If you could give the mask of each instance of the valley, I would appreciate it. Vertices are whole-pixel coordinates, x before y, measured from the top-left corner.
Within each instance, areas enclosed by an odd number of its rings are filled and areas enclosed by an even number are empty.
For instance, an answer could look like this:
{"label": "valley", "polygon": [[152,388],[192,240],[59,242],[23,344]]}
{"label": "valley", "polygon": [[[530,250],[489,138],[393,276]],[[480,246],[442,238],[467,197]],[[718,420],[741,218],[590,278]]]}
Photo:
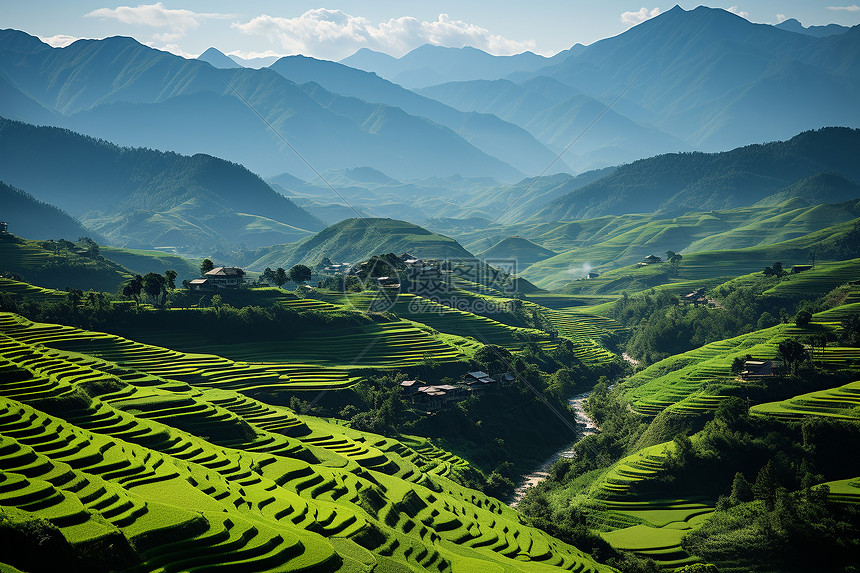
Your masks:
{"label": "valley", "polygon": [[[316,8],[296,17],[194,11],[192,3],[88,8],[69,2],[68,37],[14,22],[53,20],[25,5],[0,9],[10,28],[0,30],[0,573],[321,572],[853,573],[860,563],[860,196],[860,24],[852,7],[806,6],[818,18],[801,21],[781,12],[775,25],[736,6],[621,9],[613,32],[551,52],[443,13],[433,23],[392,15],[378,24],[335,8]],[[582,8],[596,30],[607,30],[605,7]],[[186,50],[198,37],[219,38],[204,48]],[[247,10],[293,11],[264,1]],[[499,5],[495,18],[512,19],[514,6]]]}

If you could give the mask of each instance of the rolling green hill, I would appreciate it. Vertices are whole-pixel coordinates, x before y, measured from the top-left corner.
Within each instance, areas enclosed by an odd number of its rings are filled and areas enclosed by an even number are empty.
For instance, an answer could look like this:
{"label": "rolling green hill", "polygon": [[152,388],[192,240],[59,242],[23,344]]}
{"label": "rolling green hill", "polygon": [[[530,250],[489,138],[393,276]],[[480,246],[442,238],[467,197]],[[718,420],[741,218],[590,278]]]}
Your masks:
{"label": "rolling green hill", "polygon": [[30,241],[9,234],[0,236],[0,267],[4,272],[14,274],[33,284],[48,288],[63,289],[67,287],[85,290],[100,290],[110,292],[116,292],[120,285],[133,276],[130,270],[100,255],[83,254],[79,247],[71,243],[65,244],[48,241]]}
{"label": "rolling green hill", "polygon": [[137,274],[145,275],[150,272],[162,274],[167,270],[173,270],[177,272],[176,284],[181,284],[183,280],[191,280],[200,277],[200,260],[189,259],[168,253],[157,251],[151,251],[128,249],[122,249],[114,247],[101,247],[100,252],[104,257],[121,265]]}
{"label": "rolling green hill", "polygon": [[[690,279],[744,274],[782,259],[793,264],[805,264],[814,246],[846,232],[860,213],[857,200],[842,203],[809,206],[797,199],[789,199],[775,206],[750,207],[710,212],[695,212],[682,216],[664,219],[658,215],[627,215],[518,228],[522,236],[529,237],[560,254],[536,263],[521,272],[522,276],[545,288],[557,288],[573,279],[584,278],[589,269],[603,273],[595,282],[574,281],[571,291],[596,292],[595,286],[619,276],[634,273],[643,276],[658,272],[665,274],[671,269],[666,265],[642,269],[618,269],[623,265],[635,264],[651,253],[664,258],[667,250],[684,254],[675,278]],[[720,268],[732,260],[741,262],[746,258],[748,264],[735,268]],[[469,237],[462,237],[467,245]]]}
{"label": "rolling green hill", "polygon": [[354,264],[367,259],[372,255],[392,252],[398,255],[404,252],[423,258],[474,258],[458,242],[451,238],[436,234],[414,224],[394,219],[351,218],[330,226],[306,240],[294,244],[278,245],[257,251],[256,258],[247,266],[255,270],[280,267],[286,268],[300,262],[313,265],[326,257],[335,262],[349,262]]}
{"label": "rolling green hill", "polygon": [[515,236],[501,240],[488,250],[479,253],[479,257],[485,259],[513,259],[517,261],[518,268],[524,268],[536,262],[555,256],[557,254],[525,238]]}

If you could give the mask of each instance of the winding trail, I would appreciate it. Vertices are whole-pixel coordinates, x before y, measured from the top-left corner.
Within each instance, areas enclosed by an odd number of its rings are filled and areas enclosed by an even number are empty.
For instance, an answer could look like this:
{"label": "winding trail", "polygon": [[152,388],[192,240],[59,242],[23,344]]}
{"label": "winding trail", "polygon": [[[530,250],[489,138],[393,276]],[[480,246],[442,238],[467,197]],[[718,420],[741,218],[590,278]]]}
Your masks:
{"label": "winding trail", "polygon": [[599,430],[594,422],[583,410],[583,405],[591,391],[572,396],[568,401],[569,407],[574,411],[576,423],[579,434],[576,440],[555,453],[547,459],[537,468],[532,472],[524,476],[515,490],[509,505],[515,508],[528,490],[549,477],[549,471],[553,464],[561,458],[573,458],[575,454],[572,448],[584,437],[595,433]]}

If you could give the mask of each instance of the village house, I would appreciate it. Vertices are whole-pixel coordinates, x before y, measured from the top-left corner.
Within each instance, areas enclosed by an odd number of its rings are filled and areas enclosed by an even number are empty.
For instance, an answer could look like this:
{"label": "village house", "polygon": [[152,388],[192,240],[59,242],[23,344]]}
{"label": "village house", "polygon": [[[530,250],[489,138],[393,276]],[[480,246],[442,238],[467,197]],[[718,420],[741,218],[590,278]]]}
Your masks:
{"label": "village house", "polygon": [[587,274],[586,278],[589,279],[594,279],[599,277],[600,275],[600,273],[592,271],[588,273]]}
{"label": "village house", "polygon": [[400,383],[400,387],[402,388],[404,396],[409,397],[414,395],[418,392],[421,387],[427,386],[425,382],[418,380],[406,380]]}
{"label": "village house", "polygon": [[473,391],[481,391],[496,387],[499,382],[484,371],[475,371],[464,374],[463,384]]}
{"label": "village house", "polygon": [[705,295],[705,288],[700,288],[687,294],[681,297],[681,301],[685,304],[693,304],[697,307],[699,304],[706,305],[710,302]]}
{"label": "village house", "polygon": [[413,396],[413,400],[416,406],[421,409],[430,412],[440,410],[450,404],[459,402],[466,398],[467,391],[463,388],[452,385],[433,385],[429,386],[421,386]]}
{"label": "village house", "polygon": [[744,370],[740,372],[740,377],[744,380],[751,380],[764,378],[774,376],[778,374],[778,365],[770,360],[746,360],[744,364]]}
{"label": "village house", "polygon": [[660,263],[662,262],[662,258],[651,254],[646,257],[642,260],[646,264],[653,264]]}
{"label": "village house", "polygon": [[813,265],[793,265],[791,269],[791,273],[794,274],[807,271],[813,269]]}
{"label": "village house", "polygon": [[231,289],[241,288],[244,284],[245,270],[235,267],[217,267],[205,273],[204,278],[191,280],[189,284],[192,290],[207,291],[211,291],[224,288]]}

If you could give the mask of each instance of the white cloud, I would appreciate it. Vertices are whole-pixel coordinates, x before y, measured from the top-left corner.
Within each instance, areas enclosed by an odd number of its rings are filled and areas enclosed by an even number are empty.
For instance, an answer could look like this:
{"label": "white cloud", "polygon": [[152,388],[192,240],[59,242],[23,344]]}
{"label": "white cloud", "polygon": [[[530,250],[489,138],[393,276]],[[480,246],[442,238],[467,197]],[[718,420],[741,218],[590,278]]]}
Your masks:
{"label": "white cloud", "polygon": [[198,28],[202,20],[213,19],[223,19],[233,17],[229,14],[207,13],[198,13],[184,9],[168,9],[160,2],[148,5],[140,5],[136,7],[126,6],[120,6],[114,9],[106,8],[100,8],[86,14],[85,16],[106,19],[114,19],[123,23],[162,29],[167,31],[153,35],[155,39],[161,42],[171,42],[183,37],[190,30]]}
{"label": "white cloud", "polygon": [[375,24],[366,18],[349,15],[339,10],[320,9],[310,10],[295,18],[289,18],[260,15],[245,23],[234,23],[233,27],[246,34],[266,37],[271,41],[276,42],[289,54],[302,54],[334,59],[340,59],[364,47],[400,56],[421,45],[428,44],[452,47],[471,46],[498,55],[508,55],[534,49],[535,41],[515,41],[493,34],[485,28],[459,20],[455,20],[441,13],[435,21],[421,21],[413,17],[406,16]]}
{"label": "white cloud", "polygon": [[195,59],[200,55],[187,52],[175,43],[169,43],[165,45],[157,45],[153,42],[147,42],[146,45],[157,50],[168,52],[186,59]]}
{"label": "white cloud", "polygon": [[272,50],[268,50],[260,52],[258,51],[246,51],[237,50],[226,53],[229,56],[235,56],[245,60],[274,57],[279,58],[285,55]]}
{"label": "white cloud", "polygon": [[655,8],[649,11],[647,8],[643,7],[636,11],[626,11],[621,14],[620,18],[623,23],[631,25],[637,25],[651,18],[658,16],[661,12],[659,8]]}
{"label": "white cloud", "polygon": [[777,13],[776,16],[777,22],[778,24],[786,21],[789,18],[784,14]]}
{"label": "white cloud", "polygon": [[67,46],[82,38],[66,35],[61,34],[49,37],[39,37],[40,40],[49,45],[56,48],[62,48]]}
{"label": "white cloud", "polygon": [[860,11],[860,6],[856,5],[851,5],[849,6],[828,6],[826,9],[834,11],[841,11],[856,12]]}
{"label": "white cloud", "polygon": [[732,6],[728,8],[727,7],[727,11],[746,19],[750,18],[749,17],[749,12],[741,10],[740,10],[738,6]]}

